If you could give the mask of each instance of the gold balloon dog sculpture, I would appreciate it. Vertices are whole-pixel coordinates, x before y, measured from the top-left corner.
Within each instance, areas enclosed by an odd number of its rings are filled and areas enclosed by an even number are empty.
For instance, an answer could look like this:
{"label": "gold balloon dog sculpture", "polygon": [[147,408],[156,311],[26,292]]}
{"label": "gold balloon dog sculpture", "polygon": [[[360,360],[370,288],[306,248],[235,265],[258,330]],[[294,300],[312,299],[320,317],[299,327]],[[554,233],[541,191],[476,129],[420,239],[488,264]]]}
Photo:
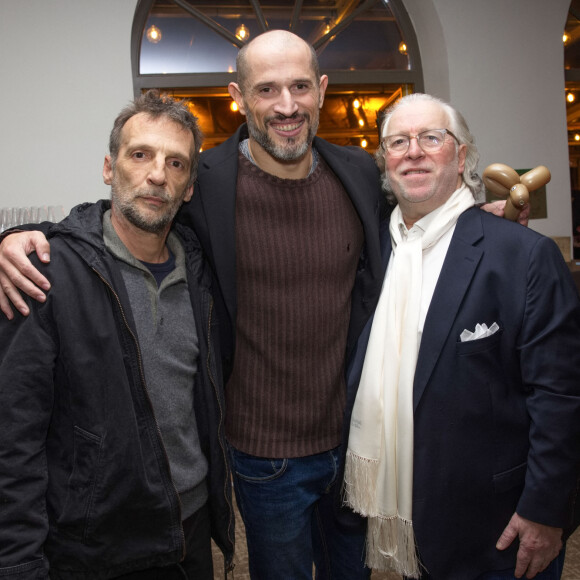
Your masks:
{"label": "gold balloon dog sculpture", "polygon": [[508,166],[500,163],[495,163],[488,166],[484,171],[482,175],[483,182],[489,191],[500,197],[507,198],[504,214],[504,217],[512,221],[516,221],[518,216],[525,204],[529,202],[529,193],[548,183],[551,178],[551,174],[547,167],[540,165],[520,176],[515,170]]}

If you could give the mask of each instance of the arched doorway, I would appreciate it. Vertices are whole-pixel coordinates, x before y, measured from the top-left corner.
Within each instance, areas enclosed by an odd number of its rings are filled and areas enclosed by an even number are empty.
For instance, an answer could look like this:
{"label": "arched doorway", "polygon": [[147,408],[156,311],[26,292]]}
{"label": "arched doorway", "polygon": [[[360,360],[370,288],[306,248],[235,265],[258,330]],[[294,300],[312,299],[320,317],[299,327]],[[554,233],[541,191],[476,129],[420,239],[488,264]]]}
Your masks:
{"label": "arched doorway", "polygon": [[400,0],[252,0],[245,2],[222,0],[207,2],[196,0],[139,0],[133,23],[131,52],[135,95],[149,88],[160,88],[179,98],[189,98],[204,132],[206,149],[226,140],[244,119],[232,106],[226,87],[234,77],[236,52],[248,39],[268,29],[289,29],[314,45],[318,54],[322,71],[329,76],[330,82],[320,120],[318,135],[334,143],[360,145],[372,151],[378,146],[376,120],[381,111],[400,96],[423,89],[420,56],[413,28]]}

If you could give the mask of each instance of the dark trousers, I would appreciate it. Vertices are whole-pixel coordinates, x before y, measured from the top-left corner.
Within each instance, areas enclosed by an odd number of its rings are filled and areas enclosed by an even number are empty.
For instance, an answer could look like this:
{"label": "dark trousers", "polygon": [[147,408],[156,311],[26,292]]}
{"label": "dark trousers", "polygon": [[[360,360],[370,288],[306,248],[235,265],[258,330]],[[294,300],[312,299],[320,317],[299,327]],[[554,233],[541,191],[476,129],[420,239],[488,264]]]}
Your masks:
{"label": "dark trousers", "polygon": [[178,564],[166,567],[152,568],[119,576],[117,580],[213,580],[213,566],[211,546],[210,519],[209,508],[207,503],[191,516],[182,522],[185,539],[186,554],[184,560]]}
{"label": "dark trousers", "polygon": [[[565,546],[559,554],[544,571],[538,574],[534,578],[534,580],[559,580],[562,576],[565,554]],[[517,580],[514,575],[514,569],[509,570],[491,571],[479,575],[476,580]],[[427,574],[421,576],[421,580],[434,580],[431,576]],[[524,577],[519,580],[525,580],[525,575]]]}

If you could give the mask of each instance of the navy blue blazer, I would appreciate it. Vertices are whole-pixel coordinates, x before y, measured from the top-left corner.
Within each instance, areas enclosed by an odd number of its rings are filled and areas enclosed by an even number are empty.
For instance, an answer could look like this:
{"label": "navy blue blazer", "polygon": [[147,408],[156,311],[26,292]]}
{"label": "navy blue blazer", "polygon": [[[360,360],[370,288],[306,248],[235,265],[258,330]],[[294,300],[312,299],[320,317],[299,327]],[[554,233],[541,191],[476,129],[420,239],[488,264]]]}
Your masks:
{"label": "navy blue blazer", "polygon": [[[548,525],[564,528],[569,525],[580,463],[580,299],[567,267],[555,242],[521,226],[472,207],[459,218],[425,321],[414,381],[414,464],[413,519],[419,552],[425,566],[435,580],[471,580],[486,571],[513,568],[517,546],[500,553],[494,546],[514,511],[525,518]],[[359,380],[372,323],[370,319],[362,333],[348,372],[349,392],[354,393]],[[501,327],[493,336],[469,342],[459,341],[463,329],[474,330],[477,323],[496,323]],[[384,269],[392,251],[387,221],[380,227]]]}

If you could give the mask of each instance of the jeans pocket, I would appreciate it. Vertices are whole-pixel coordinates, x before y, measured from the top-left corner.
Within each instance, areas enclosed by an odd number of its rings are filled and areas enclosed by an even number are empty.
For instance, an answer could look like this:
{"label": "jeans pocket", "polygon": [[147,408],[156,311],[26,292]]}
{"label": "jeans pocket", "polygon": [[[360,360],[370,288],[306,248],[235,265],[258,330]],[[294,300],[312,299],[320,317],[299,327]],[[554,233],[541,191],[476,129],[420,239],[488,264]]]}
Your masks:
{"label": "jeans pocket", "polygon": [[249,482],[253,482],[258,483],[272,481],[284,475],[288,465],[288,459],[284,458],[277,459],[263,458],[246,454],[230,447],[230,453],[232,461],[232,465],[237,477]]}

